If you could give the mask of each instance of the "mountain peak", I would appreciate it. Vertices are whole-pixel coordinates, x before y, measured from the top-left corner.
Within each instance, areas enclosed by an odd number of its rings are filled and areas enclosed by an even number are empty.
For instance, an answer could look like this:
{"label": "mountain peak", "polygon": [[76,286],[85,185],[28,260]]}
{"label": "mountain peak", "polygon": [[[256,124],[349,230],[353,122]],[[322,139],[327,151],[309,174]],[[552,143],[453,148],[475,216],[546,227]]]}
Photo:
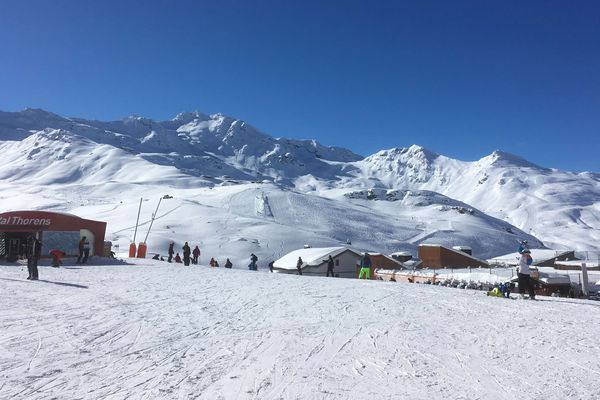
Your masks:
{"label": "mountain peak", "polygon": [[188,123],[196,119],[206,119],[210,118],[208,116],[197,111],[192,111],[194,112],[182,112],[176,115],[172,120],[172,121],[176,121],[182,123]]}
{"label": "mountain peak", "polygon": [[480,162],[490,165],[509,167],[511,166],[533,168],[542,168],[528,161],[522,157],[514,154],[499,150],[495,150],[489,155],[481,159]]}

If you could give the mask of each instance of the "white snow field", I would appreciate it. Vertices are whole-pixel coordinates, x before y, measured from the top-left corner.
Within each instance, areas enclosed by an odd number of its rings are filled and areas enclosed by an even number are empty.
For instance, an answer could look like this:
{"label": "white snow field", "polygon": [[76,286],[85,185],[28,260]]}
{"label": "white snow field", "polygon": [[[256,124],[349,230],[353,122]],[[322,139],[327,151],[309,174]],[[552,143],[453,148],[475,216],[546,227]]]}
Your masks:
{"label": "white snow field", "polygon": [[600,303],[580,300],[546,298],[536,301],[489,298],[481,292],[423,285],[274,274],[200,266],[187,267],[136,259],[136,265],[103,265],[59,268],[40,267],[40,282],[25,281],[26,271],[21,267],[0,265],[0,399],[562,399],[600,399],[600,321],[598,315]]}

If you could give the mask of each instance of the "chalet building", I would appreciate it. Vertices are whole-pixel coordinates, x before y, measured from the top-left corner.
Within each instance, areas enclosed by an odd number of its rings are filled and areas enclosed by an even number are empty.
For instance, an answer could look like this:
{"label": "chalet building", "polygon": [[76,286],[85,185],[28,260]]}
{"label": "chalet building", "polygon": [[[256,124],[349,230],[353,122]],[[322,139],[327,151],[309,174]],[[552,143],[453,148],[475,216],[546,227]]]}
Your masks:
{"label": "chalet building", "polygon": [[334,273],[336,277],[347,278],[357,278],[357,265],[360,263],[361,253],[345,247],[332,247],[330,248],[306,248],[293,251],[287,254],[274,262],[274,272],[290,274],[297,274],[297,262],[299,257],[302,257],[303,264],[301,268],[303,275],[314,276],[326,276],[328,260],[330,254],[334,261]]}
{"label": "chalet building", "polygon": [[487,267],[488,263],[484,260],[479,259],[464,251],[458,250],[440,245],[434,244],[422,244],[418,246],[418,255],[422,262],[420,266],[422,268],[440,269],[441,268],[457,268],[480,267]]}
{"label": "chalet building", "polygon": [[84,235],[90,243],[90,255],[102,255],[107,222],[94,221],[81,218],[71,214],[63,213],[39,211],[13,211],[0,214],[0,257],[10,261],[15,260],[25,255],[27,239],[31,236],[37,237],[42,243],[42,256],[47,255],[51,249],[60,249],[68,255],[77,255],[79,241]]}
{"label": "chalet building", "polygon": [[[371,260],[370,277],[373,280],[378,279],[376,276],[376,269],[394,270],[404,270],[405,266],[399,261],[390,256],[379,253],[368,252],[369,256]],[[356,276],[358,279],[360,269],[357,265],[357,272]]]}

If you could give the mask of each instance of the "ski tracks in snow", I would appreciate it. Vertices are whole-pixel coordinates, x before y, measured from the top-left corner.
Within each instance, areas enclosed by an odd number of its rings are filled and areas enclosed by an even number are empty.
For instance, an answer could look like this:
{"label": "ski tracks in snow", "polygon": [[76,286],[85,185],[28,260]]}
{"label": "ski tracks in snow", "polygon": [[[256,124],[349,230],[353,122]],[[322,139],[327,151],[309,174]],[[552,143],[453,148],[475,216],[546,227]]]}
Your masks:
{"label": "ski tracks in snow", "polygon": [[89,289],[17,281],[20,270],[0,266],[0,300],[8,306],[0,312],[4,336],[0,337],[0,398],[189,399],[433,399],[481,399],[495,396],[551,399],[600,397],[599,389],[581,376],[598,376],[600,348],[588,331],[579,329],[583,320],[594,333],[600,328],[585,304],[550,302],[513,302],[487,298],[478,292],[420,285],[307,277],[210,268],[201,266],[187,267],[159,263],[154,266],[87,267],[79,270],[41,268],[41,273],[54,281],[79,282]]}

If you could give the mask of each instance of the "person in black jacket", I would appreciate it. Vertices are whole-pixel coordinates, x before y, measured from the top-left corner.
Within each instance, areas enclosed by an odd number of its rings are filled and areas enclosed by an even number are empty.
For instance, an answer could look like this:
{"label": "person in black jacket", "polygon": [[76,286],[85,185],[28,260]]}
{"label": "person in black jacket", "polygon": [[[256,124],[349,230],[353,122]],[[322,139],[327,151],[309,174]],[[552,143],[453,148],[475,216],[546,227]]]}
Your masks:
{"label": "person in black jacket", "polygon": [[258,269],[257,265],[258,257],[253,253],[252,252],[250,259],[251,257],[251,262],[249,266],[249,269],[255,271],[259,270]]}
{"label": "person in black jacket", "polygon": [[231,269],[232,267],[232,263],[229,259],[228,257],[224,266],[226,268],[227,268]]}
{"label": "person in black jacket", "polygon": [[171,242],[169,245],[168,252],[169,256],[167,261],[170,263],[171,263],[173,258],[174,252],[174,242]]}
{"label": "person in black jacket", "polygon": [[185,242],[184,246],[182,247],[183,251],[183,259],[185,267],[190,265],[190,260],[191,250],[189,244],[188,246],[188,242]]}
{"label": "person in black jacket", "polygon": [[298,275],[302,275],[302,266],[304,263],[301,257],[299,257],[297,263],[296,267],[298,272]]}
{"label": "person in black jacket", "polygon": [[334,277],[334,261],[331,255],[329,255],[329,257],[327,261],[327,273],[326,277],[329,277],[331,273],[331,277]]}
{"label": "person in black jacket", "polygon": [[38,280],[38,263],[41,253],[41,242],[34,237],[32,235],[28,240],[27,251],[28,271],[29,273],[28,280]]}

